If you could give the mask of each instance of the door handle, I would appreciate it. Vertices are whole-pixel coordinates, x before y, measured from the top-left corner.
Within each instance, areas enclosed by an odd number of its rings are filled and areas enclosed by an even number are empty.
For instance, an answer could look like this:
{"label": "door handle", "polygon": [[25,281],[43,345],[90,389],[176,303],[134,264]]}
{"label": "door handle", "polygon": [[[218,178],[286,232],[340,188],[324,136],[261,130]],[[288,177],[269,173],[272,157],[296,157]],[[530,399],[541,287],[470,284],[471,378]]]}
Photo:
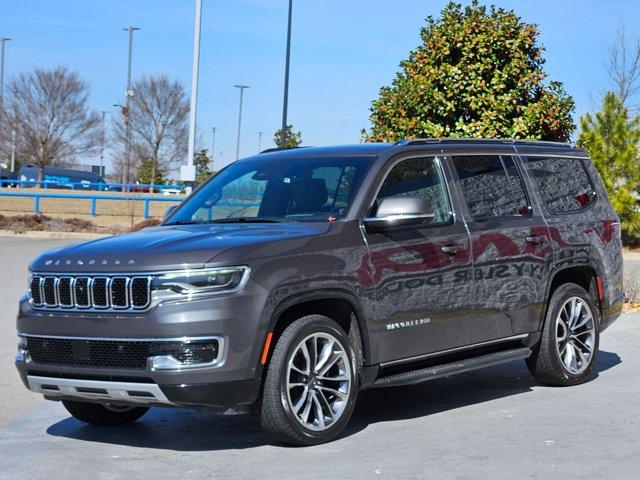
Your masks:
{"label": "door handle", "polygon": [[457,245],[446,245],[441,247],[441,251],[446,254],[449,255],[455,255],[465,249],[461,246]]}
{"label": "door handle", "polygon": [[533,245],[540,245],[544,243],[545,241],[545,237],[536,235],[526,236],[526,242]]}

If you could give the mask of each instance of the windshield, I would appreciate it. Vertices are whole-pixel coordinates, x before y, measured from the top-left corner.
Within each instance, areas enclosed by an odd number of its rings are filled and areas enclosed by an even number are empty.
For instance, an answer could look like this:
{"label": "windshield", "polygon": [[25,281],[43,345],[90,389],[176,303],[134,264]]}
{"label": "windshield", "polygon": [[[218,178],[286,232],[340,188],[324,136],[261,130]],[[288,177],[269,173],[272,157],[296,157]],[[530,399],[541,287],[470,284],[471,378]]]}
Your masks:
{"label": "windshield", "polygon": [[339,219],[345,215],[364,175],[375,157],[298,158],[280,157],[240,161],[233,163],[210,180],[179,208],[165,224],[207,223],[235,221],[244,222],[326,221],[330,218]]}

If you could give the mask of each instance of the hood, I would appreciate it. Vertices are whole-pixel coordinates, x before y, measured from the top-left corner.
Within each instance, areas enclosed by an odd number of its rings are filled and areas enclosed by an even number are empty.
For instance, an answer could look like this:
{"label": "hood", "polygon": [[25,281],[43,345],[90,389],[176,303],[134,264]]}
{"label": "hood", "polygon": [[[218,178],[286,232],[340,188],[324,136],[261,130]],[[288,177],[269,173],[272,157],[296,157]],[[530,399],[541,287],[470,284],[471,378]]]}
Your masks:
{"label": "hood", "polygon": [[299,222],[301,223],[237,224],[208,224],[152,227],[133,233],[104,238],[80,244],[47,251],[41,255],[30,264],[30,270],[40,272],[91,272],[95,273],[122,272],[137,272],[167,270],[186,268],[201,268],[223,251],[237,247],[322,234],[327,232],[330,227],[329,222]]}

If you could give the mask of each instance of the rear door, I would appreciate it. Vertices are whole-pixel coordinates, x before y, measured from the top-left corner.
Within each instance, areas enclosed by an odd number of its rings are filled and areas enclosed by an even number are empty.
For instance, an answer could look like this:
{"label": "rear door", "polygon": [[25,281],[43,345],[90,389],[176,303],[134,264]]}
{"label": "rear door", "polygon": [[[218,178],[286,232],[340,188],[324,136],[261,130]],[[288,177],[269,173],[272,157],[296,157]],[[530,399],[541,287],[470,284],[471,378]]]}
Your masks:
{"label": "rear door", "polygon": [[381,177],[380,183],[373,188],[377,193],[369,214],[374,216],[377,203],[384,198],[394,196],[425,196],[435,212],[435,218],[428,224],[405,226],[382,232],[364,231],[369,253],[368,263],[375,292],[374,306],[377,316],[377,341],[381,362],[411,357],[460,345],[467,340],[464,335],[469,319],[472,296],[470,292],[472,275],[469,236],[462,218],[456,214],[455,200],[450,196],[445,175],[450,179],[450,172],[444,172],[440,158],[428,155],[413,154],[413,156],[392,160]]}
{"label": "rear door", "polygon": [[471,239],[474,268],[474,282],[476,319],[470,326],[469,338],[488,340],[515,336],[537,330],[542,309],[547,277],[552,259],[552,249],[547,226],[537,203],[532,203],[526,189],[518,159],[510,154],[451,155],[450,160],[458,178],[457,184],[464,200],[464,213]]}

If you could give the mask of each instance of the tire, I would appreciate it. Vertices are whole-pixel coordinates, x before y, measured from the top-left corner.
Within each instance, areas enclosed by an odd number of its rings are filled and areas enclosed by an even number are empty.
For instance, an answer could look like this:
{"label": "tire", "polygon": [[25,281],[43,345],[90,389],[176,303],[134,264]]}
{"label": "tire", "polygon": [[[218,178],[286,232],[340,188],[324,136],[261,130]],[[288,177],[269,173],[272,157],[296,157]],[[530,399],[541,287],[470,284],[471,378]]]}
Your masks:
{"label": "tire", "polygon": [[[348,423],[354,408],[359,387],[359,377],[356,372],[357,362],[352,343],[343,329],[330,318],[319,315],[311,315],[300,318],[287,327],[277,341],[268,366],[260,398],[254,406],[254,412],[262,429],[276,441],[292,445],[315,445],[335,439]],[[313,363],[313,346],[315,342],[318,361]],[[305,347],[309,358],[304,355]],[[323,351],[331,357],[323,356]]]}
{"label": "tire", "polygon": [[129,424],[134,422],[144,415],[150,409],[146,407],[133,407],[107,406],[97,403],[63,400],[62,402],[67,411],[75,418],[80,421],[93,425],[106,426],[111,426]]}
{"label": "tire", "polygon": [[[566,283],[557,288],[550,299],[540,342],[532,349],[533,353],[526,361],[528,369],[536,380],[543,384],[553,386],[568,386],[580,384],[588,380],[593,373],[597,359],[599,343],[599,311],[588,292],[576,284]],[[573,300],[578,307],[577,316],[573,312]],[[590,321],[587,314],[591,315]],[[579,325],[586,321],[584,325]]]}

